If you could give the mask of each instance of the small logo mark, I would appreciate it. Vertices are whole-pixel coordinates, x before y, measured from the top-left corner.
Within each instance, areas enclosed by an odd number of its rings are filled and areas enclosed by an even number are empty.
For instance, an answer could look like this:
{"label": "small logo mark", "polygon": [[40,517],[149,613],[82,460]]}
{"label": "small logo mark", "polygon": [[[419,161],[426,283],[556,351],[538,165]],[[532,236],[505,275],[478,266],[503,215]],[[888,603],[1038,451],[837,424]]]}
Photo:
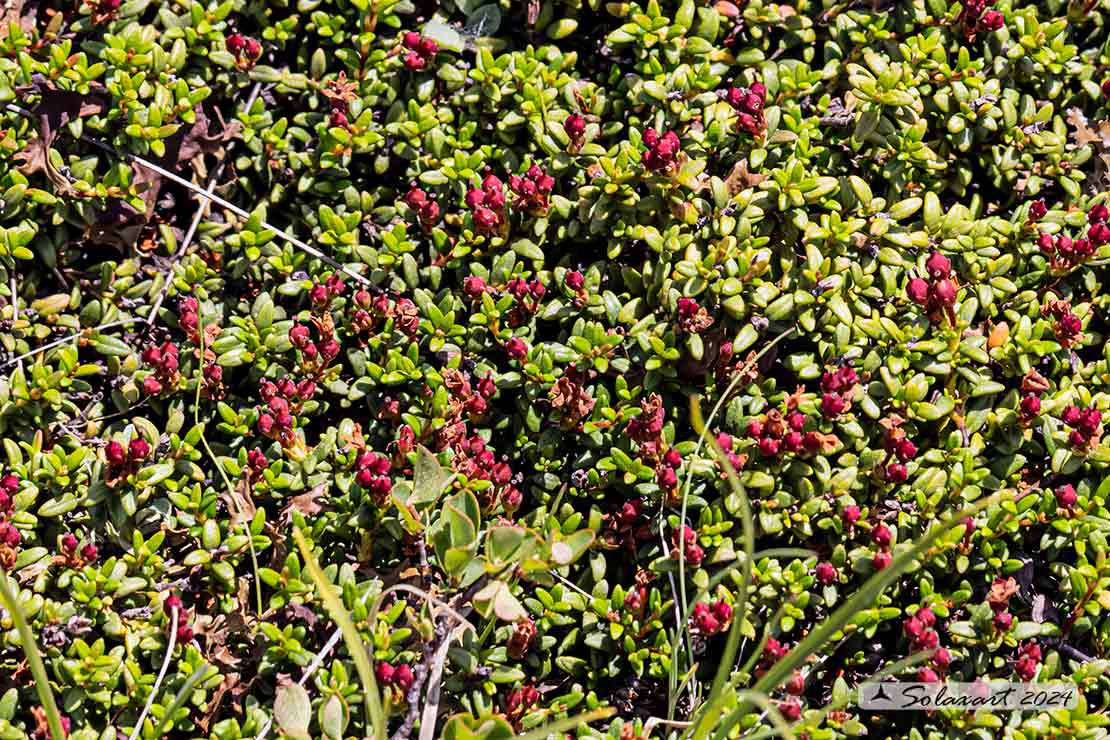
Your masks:
{"label": "small logo mark", "polygon": [[866,682],[859,686],[859,705],[862,709],[890,711],[931,711],[949,709],[972,711],[980,709],[988,711],[1030,711],[1046,709],[1071,709],[1078,705],[1078,687],[1070,683],[1049,683],[1039,684],[981,680],[973,682],[939,682],[933,683],[903,682]]}

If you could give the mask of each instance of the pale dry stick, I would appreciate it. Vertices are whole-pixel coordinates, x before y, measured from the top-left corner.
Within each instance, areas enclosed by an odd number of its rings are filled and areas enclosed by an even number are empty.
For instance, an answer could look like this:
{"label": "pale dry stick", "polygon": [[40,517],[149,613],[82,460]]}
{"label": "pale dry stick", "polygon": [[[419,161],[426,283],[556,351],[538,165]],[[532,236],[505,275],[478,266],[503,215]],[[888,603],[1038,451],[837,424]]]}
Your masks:
{"label": "pale dry stick", "polygon": [[87,333],[98,333],[104,330],[134,324],[144,320],[140,318],[132,318],[112,322],[84,329],[79,332],[54,340],[0,364],[0,370],[58,346],[80,338]]}
{"label": "pale dry stick", "polygon": [[[144,167],[245,219],[249,219],[252,214],[214,193],[207,192],[195,184],[164,168],[137,155],[122,151],[109,144],[100,141],[88,135],[82,135],[81,140],[127,162]],[[373,285],[369,279],[335,260],[284,230],[265,221],[259,221],[264,229],[272,231],[298,249],[322,261],[359,282],[366,285]],[[33,118],[32,112],[8,102],[6,109],[28,118]]]}
{"label": "pale dry stick", "polygon": [[171,608],[169,642],[162,665],[143,709],[128,740],[136,740],[140,733],[144,722],[152,706],[167,672],[176,644],[178,607]]}
{"label": "pale dry stick", "polygon": [[434,740],[436,720],[439,710],[441,685],[443,672],[448,650],[455,639],[461,638],[468,624],[463,624],[453,627],[435,653],[433,665],[428,681],[428,688],[425,694],[425,704],[421,717],[421,724],[419,740]]}
{"label": "pale dry stick", "polygon": [[[170,264],[162,273],[165,280],[158,297],[152,305],[146,322],[149,327],[156,319],[158,311],[166,299],[172,279],[173,269],[179,259],[185,254],[195,235],[201,221],[207,216],[212,201],[203,197],[201,202],[187,231],[183,238],[181,244],[172,257]],[[228,156],[224,157],[211,176],[205,190],[206,194],[210,195],[214,192],[217,182],[222,175],[228,160]],[[261,91],[261,82],[256,82],[252,88],[243,110],[249,112]]]}
{"label": "pale dry stick", "polygon": [[[372,614],[368,616],[368,622],[373,623],[372,617],[376,616],[381,599],[390,592],[405,591],[414,593],[443,609],[451,616],[460,621],[462,626],[468,627],[473,631],[477,632],[473,625],[464,617],[448,604],[427,593],[406,584],[395,584],[379,594],[376,600]],[[342,638],[341,632],[337,627],[328,640],[306,668],[297,683],[303,687],[334,649]],[[273,724],[273,719],[271,715],[263,725],[255,740],[265,740]],[[365,604],[371,592],[367,591],[361,598],[361,603]]]}
{"label": "pale dry stick", "polygon": [[554,578],[573,590],[584,596],[588,600],[592,600],[594,597],[589,594],[583,589],[572,582],[557,572],[552,571],[551,574]]}
{"label": "pale dry stick", "polygon": [[[10,286],[11,296],[12,316],[13,326],[16,321],[18,321],[18,311],[19,313],[18,302],[17,283],[14,270],[10,276]],[[23,371],[22,359],[18,359],[17,362],[19,370]]]}

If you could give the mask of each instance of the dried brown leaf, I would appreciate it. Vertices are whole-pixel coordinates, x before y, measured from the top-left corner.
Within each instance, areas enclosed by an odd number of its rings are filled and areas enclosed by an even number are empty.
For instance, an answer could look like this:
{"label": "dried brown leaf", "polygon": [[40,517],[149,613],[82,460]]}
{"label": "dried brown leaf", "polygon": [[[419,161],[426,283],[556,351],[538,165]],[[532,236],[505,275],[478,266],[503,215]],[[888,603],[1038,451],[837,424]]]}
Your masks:
{"label": "dried brown leaf", "polygon": [[750,172],[748,166],[748,162],[745,158],[736,163],[728,176],[724,181],[730,195],[735,195],[743,191],[756,186],[768,178],[764,175]]}

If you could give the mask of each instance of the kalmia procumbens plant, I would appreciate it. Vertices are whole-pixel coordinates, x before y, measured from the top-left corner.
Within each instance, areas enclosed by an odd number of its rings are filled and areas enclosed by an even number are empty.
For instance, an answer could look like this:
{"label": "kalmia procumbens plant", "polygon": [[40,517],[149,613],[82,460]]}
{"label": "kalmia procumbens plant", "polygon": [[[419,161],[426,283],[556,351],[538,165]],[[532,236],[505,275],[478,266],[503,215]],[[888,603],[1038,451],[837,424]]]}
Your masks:
{"label": "kalmia procumbens plant", "polygon": [[[590,738],[1100,737],[1106,721],[1107,464],[1106,274],[1110,258],[1110,61],[1101,9],[1092,3],[941,2],[847,5],[682,0],[498,2],[361,0],[274,5],[86,1],[8,4],[0,31],[0,738],[396,738],[546,737],[571,730]],[[941,711],[892,718],[858,709],[856,687],[875,675],[930,683],[983,678],[1074,682],[1083,699],[1074,710],[1021,713]]]}

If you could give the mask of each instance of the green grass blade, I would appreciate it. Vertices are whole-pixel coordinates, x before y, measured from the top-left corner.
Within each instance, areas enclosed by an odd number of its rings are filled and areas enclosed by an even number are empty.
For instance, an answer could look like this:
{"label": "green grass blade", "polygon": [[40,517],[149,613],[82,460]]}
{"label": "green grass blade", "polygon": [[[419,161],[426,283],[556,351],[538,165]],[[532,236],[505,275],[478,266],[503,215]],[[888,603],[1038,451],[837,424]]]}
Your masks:
{"label": "green grass blade", "polygon": [[746,492],[730,462],[720,449],[715,438],[707,434],[696,398],[691,403],[691,423],[695,431],[704,435],[714,456],[725,471],[728,483],[739,504],[742,544],[744,556],[741,565],[741,581],[738,587],[732,623],[707,702],[714,703],[721,694],[731,674],[738,650],[741,636],[740,632],[747,604],[747,593],[751,583],[755,548],[755,538],[754,519]]}
{"label": "green grass blade", "polygon": [[612,716],[616,710],[610,706],[589,711],[576,716],[554,721],[543,726],[517,736],[515,740],[544,740],[552,735],[556,735],[585,724]]}
{"label": "green grass blade", "polygon": [[374,740],[386,740],[386,723],[379,692],[367,648],[363,642],[346,609],[320,567],[300,529],[294,526],[293,536],[302,555],[311,578],[319,590],[331,618],[338,624],[349,652],[354,660],[364,690],[368,725],[373,728]]}
{"label": "green grass blade", "polygon": [[9,575],[0,568],[0,600],[12,619],[20,636],[23,652],[29,664],[40,703],[46,715],[52,740],[64,740],[65,736],[61,722],[61,718],[46,671],[33,634],[19,605],[16,595],[12,593],[7,580]]}
{"label": "green grass blade", "polygon": [[175,696],[173,701],[162,715],[154,733],[154,737],[162,737],[165,733],[165,727],[171,720],[175,712],[183,706],[197,685],[211,668],[207,663],[197,668],[186,680]]}
{"label": "green grass blade", "polygon": [[965,519],[1002,498],[1004,494],[997,494],[945,518],[919,539],[909,548],[893,558],[891,565],[875,573],[829,617],[816,627],[781,660],[774,664],[753,688],[763,692],[770,692],[780,686],[793,671],[847,625],[859,612],[873,604],[880,594],[913,566],[922,555],[938,540]]}

